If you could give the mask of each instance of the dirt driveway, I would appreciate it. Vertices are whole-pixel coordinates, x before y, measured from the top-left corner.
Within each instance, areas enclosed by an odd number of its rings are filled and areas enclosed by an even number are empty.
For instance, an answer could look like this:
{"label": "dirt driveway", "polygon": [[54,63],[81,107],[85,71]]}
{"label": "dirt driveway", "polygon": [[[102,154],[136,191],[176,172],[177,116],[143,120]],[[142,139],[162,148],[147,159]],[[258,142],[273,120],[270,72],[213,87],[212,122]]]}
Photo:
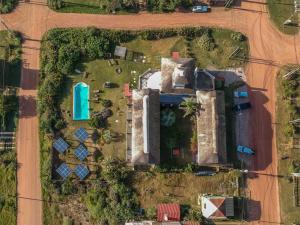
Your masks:
{"label": "dirt driveway", "polygon": [[11,29],[22,32],[26,39],[23,45],[23,57],[22,84],[20,95],[21,116],[18,133],[18,162],[21,166],[18,172],[18,193],[20,197],[28,197],[33,199],[21,199],[18,203],[18,225],[42,225],[42,215],[41,202],[34,199],[41,199],[41,192],[39,170],[38,121],[36,111],[36,88],[39,66],[39,41],[46,30],[57,27],[79,27],[94,26],[103,28],[124,29],[134,29],[191,26],[215,26],[233,29],[244,33],[249,39],[251,59],[246,68],[246,73],[250,94],[250,99],[253,106],[250,115],[251,143],[257,152],[250,169],[256,171],[257,176],[249,181],[248,186],[251,193],[251,203],[249,207],[250,223],[257,224],[280,224],[280,213],[278,193],[277,168],[277,157],[274,122],[275,118],[275,77],[280,66],[289,63],[299,63],[300,53],[300,35],[293,37],[281,34],[273,26],[268,18],[265,2],[261,0],[242,2],[241,7],[227,11],[217,9],[208,14],[192,14],[188,13],[121,15],[100,15],[68,14],[56,13],[48,9],[43,2],[35,0],[20,4],[13,13],[1,17]]}

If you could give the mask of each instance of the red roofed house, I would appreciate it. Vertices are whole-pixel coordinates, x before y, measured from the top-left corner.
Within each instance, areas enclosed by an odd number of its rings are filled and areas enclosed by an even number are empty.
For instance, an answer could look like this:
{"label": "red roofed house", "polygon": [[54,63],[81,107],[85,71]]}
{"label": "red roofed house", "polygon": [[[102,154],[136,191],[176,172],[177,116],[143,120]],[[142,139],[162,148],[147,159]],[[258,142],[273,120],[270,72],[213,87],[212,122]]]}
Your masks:
{"label": "red roofed house", "polygon": [[234,204],[233,197],[211,196],[213,195],[203,195],[201,198],[202,214],[205,218],[212,219],[223,219],[234,216]]}
{"label": "red roofed house", "polygon": [[178,204],[159,204],[157,207],[157,220],[158,222],[173,221],[180,221],[180,205]]}

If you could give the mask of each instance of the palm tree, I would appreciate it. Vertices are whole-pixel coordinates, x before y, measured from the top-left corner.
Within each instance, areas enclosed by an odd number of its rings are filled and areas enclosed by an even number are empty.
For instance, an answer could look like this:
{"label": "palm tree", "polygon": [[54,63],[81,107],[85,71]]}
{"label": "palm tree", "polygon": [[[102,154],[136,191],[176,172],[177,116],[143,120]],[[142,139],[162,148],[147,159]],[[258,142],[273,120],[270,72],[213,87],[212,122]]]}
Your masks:
{"label": "palm tree", "polygon": [[180,108],[184,110],[185,112],[184,117],[191,116],[197,114],[198,114],[199,110],[201,106],[201,104],[197,102],[198,101],[194,98],[192,97],[190,98],[185,98],[183,102],[180,104]]}

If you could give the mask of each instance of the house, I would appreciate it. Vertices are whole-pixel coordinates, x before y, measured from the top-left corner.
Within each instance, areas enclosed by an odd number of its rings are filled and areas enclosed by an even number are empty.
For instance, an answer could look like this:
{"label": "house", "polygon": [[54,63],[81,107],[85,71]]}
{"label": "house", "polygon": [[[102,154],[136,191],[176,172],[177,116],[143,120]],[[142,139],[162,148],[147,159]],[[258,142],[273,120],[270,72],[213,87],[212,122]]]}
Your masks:
{"label": "house", "polygon": [[171,204],[159,204],[157,207],[157,221],[160,222],[179,222],[180,220],[180,205],[178,204],[173,203]]}
{"label": "house", "polygon": [[234,215],[234,201],[233,197],[214,196],[212,195],[205,195],[201,196],[201,206],[202,214],[205,218],[210,219],[225,219],[229,217],[233,217]]}
{"label": "house", "polygon": [[197,145],[198,151],[196,161],[199,165],[216,164],[227,164],[226,149],[225,99],[223,91],[215,91],[215,77],[207,71],[196,68],[194,59],[190,58],[161,58],[161,70],[149,69],[139,77],[138,88],[132,91],[132,103],[131,112],[132,118],[127,120],[131,122],[132,132],[127,132],[132,141],[126,141],[132,145],[127,147],[127,161],[134,165],[156,165],[160,163],[160,107],[168,107],[179,106],[185,99],[192,98],[196,99],[201,106],[200,112],[197,116]]}

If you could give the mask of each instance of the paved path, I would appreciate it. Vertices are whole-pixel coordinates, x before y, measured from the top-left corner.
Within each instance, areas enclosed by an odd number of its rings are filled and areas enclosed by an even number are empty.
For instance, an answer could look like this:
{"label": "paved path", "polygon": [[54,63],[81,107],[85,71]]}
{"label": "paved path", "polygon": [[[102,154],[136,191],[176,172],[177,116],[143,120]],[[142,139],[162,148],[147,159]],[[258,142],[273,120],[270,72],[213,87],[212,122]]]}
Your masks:
{"label": "paved path", "polygon": [[[241,2],[241,7],[228,11],[217,9],[208,14],[199,14],[181,13],[153,15],[149,14],[129,15],[100,15],[66,14],[56,13],[48,9],[42,0],[38,0],[20,4],[14,12],[2,17],[10,28],[21,32],[25,35],[26,39],[23,45],[23,57],[22,84],[20,95],[21,115],[18,134],[18,161],[21,166],[18,172],[18,195],[37,199],[41,198],[39,170],[38,122],[36,112],[36,84],[38,78],[39,60],[39,41],[46,30],[57,27],[78,27],[95,26],[103,28],[124,29],[158,28],[165,27],[198,26],[213,26],[229,28],[242,32],[249,38],[251,60],[247,66],[246,71],[251,101],[254,107],[251,111],[250,130],[252,143],[257,152],[251,169],[259,173],[256,178],[249,181],[248,186],[251,191],[251,197],[252,201],[249,207],[250,219],[252,224],[280,224],[280,212],[278,195],[277,164],[277,158],[274,123],[275,119],[275,77],[280,65],[291,63],[299,63],[300,55],[300,35],[294,37],[281,34],[274,28],[268,18],[265,4],[263,0]],[[42,225],[42,216],[41,203],[38,201],[20,200],[18,204],[18,225]]]}

